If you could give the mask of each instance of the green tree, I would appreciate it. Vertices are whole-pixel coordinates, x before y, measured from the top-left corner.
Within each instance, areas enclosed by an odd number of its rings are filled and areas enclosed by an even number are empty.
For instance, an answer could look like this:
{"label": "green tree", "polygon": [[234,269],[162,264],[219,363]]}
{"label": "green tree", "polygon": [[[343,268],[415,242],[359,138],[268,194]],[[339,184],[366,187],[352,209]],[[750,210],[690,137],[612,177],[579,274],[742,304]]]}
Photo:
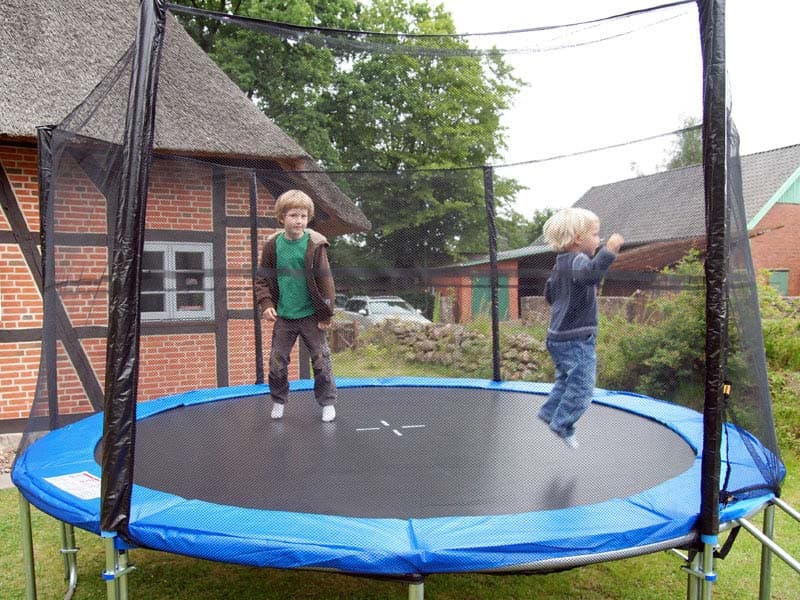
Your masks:
{"label": "green tree", "polygon": [[668,170],[694,165],[702,163],[702,129],[697,119],[693,117],[686,117],[683,122],[683,129],[674,143],[666,161],[663,166]]}
{"label": "green tree", "polygon": [[541,236],[545,221],[554,213],[553,209],[536,210],[530,220],[514,209],[510,209],[497,217],[498,244],[498,251],[511,250],[528,246]]}
{"label": "green tree", "polygon": [[[288,41],[266,26],[249,28],[205,18],[181,16],[181,20],[189,33],[208,54],[261,110],[301,144],[308,152],[326,166],[341,166],[330,144],[328,115],[320,110],[321,96],[327,93],[340,66],[332,51],[309,44]],[[179,3],[204,9],[266,21],[335,28],[356,28],[361,8],[357,0],[178,0]]]}
{"label": "green tree", "polygon": [[[194,18],[185,19],[187,29],[264,112],[331,171],[343,171],[336,183],[358,204],[373,224],[372,231],[342,241],[357,248],[360,263],[405,267],[444,264],[465,253],[486,251],[486,226],[482,166],[499,160],[505,147],[505,131],[499,119],[521,84],[499,53],[475,53],[455,31],[452,18],[441,6],[431,7],[426,1],[406,0],[328,0],[240,1],[196,0],[192,3],[209,9],[293,24],[373,32],[366,37],[326,31],[303,38],[311,43],[271,36],[250,28],[209,24]],[[510,204],[520,187],[514,180],[495,178],[494,195],[499,214]]]}

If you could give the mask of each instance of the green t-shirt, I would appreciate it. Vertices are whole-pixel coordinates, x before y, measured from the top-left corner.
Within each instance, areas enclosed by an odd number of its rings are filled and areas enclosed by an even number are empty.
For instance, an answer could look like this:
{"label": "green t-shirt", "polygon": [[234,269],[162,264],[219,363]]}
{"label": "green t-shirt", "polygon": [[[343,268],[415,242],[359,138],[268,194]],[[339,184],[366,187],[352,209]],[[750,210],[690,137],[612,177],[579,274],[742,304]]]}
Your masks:
{"label": "green t-shirt", "polygon": [[276,238],[277,275],[279,290],[279,301],[276,309],[279,316],[288,319],[296,319],[308,317],[315,312],[310,296],[306,279],[305,260],[310,235],[306,232],[298,240],[288,240],[283,232]]}

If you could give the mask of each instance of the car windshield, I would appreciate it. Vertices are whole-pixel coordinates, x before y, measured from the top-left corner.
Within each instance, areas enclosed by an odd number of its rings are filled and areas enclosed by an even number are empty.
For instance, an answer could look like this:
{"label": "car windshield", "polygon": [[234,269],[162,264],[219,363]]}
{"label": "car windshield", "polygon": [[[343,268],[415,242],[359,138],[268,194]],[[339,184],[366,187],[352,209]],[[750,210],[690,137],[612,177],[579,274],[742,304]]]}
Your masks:
{"label": "car windshield", "polygon": [[395,300],[383,300],[370,302],[369,307],[370,312],[374,314],[392,314],[414,312],[413,307],[406,302],[400,299]]}

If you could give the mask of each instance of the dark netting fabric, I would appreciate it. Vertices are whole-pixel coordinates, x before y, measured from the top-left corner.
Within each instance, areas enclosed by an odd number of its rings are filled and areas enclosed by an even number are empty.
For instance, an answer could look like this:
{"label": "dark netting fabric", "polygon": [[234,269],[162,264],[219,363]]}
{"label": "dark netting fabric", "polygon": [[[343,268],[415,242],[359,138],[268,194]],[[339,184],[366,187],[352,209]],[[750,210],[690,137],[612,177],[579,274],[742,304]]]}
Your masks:
{"label": "dark netting fabric", "polygon": [[[749,441],[751,433],[774,453],[764,462],[758,458],[759,468],[777,490],[780,484],[781,470],[770,396],[756,280],[750,248],[742,186],[741,161],[738,152],[738,133],[732,124],[730,133],[728,165],[728,205],[726,213],[727,277],[729,304],[728,346],[725,350],[730,393],[725,405],[725,418],[736,424],[741,438],[751,449],[754,460],[759,454]],[[746,496],[759,490],[735,489],[727,478],[722,487],[724,496]],[[723,464],[723,477],[726,477],[726,468]]]}
{"label": "dark netting fabric", "polygon": [[[266,382],[273,328],[256,307],[253,286],[264,240],[279,229],[274,200],[289,189],[303,189],[316,203],[311,227],[328,237],[331,268],[339,297],[328,339],[336,378],[406,376],[480,378],[553,383],[554,366],[544,344],[551,312],[543,294],[556,257],[536,227],[521,231],[515,224],[559,208],[537,193],[537,180],[560,168],[565,186],[571,174],[590,170],[595,160],[630,161],[623,149],[635,151],[676,139],[657,130],[634,136],[621,122],[604,142],[539,149],[540,155],[513,164],[503,160],[507,132],[521,125],[502,121],[508,106],[503,87],[533,86],[540,95],[559,95],[559,85],[548,85],[547,57],[567,53],[576,69],[587,52],[670,23],[694,7],[679,5],[561,28],[532,29],[508,35],[370,34],[211,15],[174,6],[182,21],[168,14],[155,106],[154,153],[144,153],[146,203],[141,215],[142,246],[130,248],[119,219],[130,84],[136,49],[129,51],[107,77],[52,133],[52,178],[45,202],[45,339],[29,437],[114,405],[105,386],[134,384],[139,403],[186,391]],[[702,413],[705,375],[704,259],[706,247],[701,165],[617,181],[612,193],[602,175],[569,203],[601,214],[601,238],[620,231],[627,243],[598,289],[597,387],[646,395]],[[721,500],[778,490],[782,471],[775,437],[737,146],[732,139],[728,165],[727,247],[728,333],[724,352],[731,389],[722,417],[752,450],[766,483],[759,489],[740,489],[723,457]],[[241,29],[220,52],[235,52],[265,38],[262,69],[273,74],[279,95],[247,98],[232,85],[193,78],[190,89],[173,89],[182,69],[214,69],[209,59],[192,57],[182,25],[195,29],[216,26]],[[112,305],[112,257],[115,251],[138,257],[139,351],[137,361],[108,366]],[[601,86],[587,70],[553,76],[584,78],[592,88],[583,99],[563,98],[575,116],[561,128],[581,130],[582,119],[604,120],[604,114],[593,114],[592,94],[613,93],[613,79],[637,74],[610,64]],[[509,59],[539,61],[543,80],[524,82],[508,76]],[[308,350],[301,345],[293,352],[290,379],[313,378]],[[215,446],[215,464],[235,465],[239,444]],[[291,88],[294,59],[315,71],[301,87]],[[640,96],[616,100],[655,107],[659,90],[642,87]],[[192,447],[180,469],[206,468],[202,452]],[[219,421],[220,438],[234,439],[238,423]],[[301,122],[294,116],[313,103],[319,122]],[[530,185],[535,202],[515,213],[525,187]],[[129,444],[134,460],[158,451]],[[593,433],[594,444],[615,438],[619,431]],[[204,108],[211,117],[192,122],[193,110]],[[259,404],[265,416],[272,406],[266,391]],[[685,36],[697,38],[696,14]],[[773,453],[765,461],[757,445]],[[240,128],[232,120],[253,119]],[[494,135],[476,135],[488,126]],[[301,413],[319,419],[307,406]],[[288,424],[294,407],[286,406]]]}

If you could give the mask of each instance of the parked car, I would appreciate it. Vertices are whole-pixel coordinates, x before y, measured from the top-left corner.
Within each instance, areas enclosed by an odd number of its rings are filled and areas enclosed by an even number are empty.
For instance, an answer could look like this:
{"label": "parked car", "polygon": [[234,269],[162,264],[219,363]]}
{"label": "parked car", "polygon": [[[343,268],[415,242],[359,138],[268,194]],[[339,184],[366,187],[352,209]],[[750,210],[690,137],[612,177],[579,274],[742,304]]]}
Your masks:
{"label": "parked car", "polygon": [[422,315],[420,310],[416,309],[399,296],[355,296],[347,299],[342,316],[363,325],[372,325],[380,323],[388,319],[396,319],[421,323],[430,323],[432,322]]}

